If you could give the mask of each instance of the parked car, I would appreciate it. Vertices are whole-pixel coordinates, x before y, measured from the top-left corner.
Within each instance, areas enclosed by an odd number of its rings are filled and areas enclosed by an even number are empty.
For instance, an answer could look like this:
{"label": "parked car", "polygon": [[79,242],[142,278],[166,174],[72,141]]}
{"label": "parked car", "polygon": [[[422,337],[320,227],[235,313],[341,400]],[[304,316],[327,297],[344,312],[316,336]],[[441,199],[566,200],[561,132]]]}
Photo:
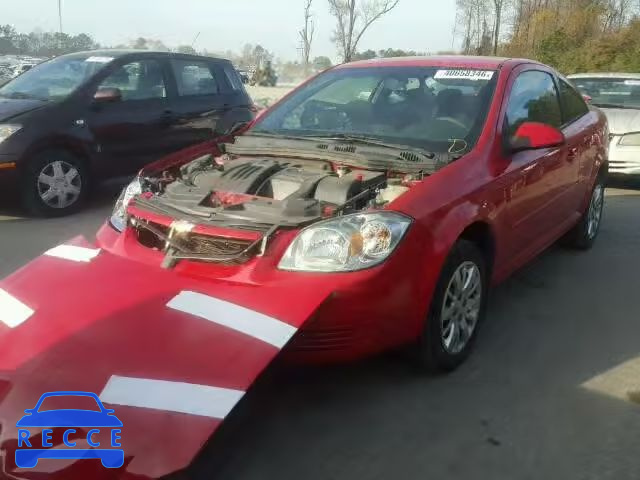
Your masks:
{"label": "parked car", "polygon": [[12,77],[16,77],[29,70],[35,66],[37,64],[33,63],[20,63],[14,67],[12,74]]}
{"label": "parked car", "polygon": [[[261,372],[281,351],[290,361],[331,362],[350,360],[404,345],[413,347],[418,362],[428,370],[451,371],[469,356],[485,316],[489,289],[562,237],[568,245],[586,250],[596,241],[602,216],[607,159],[607,123],[602,112],[590,108],[566,79],[547,66],[527,60],[436,56],[355,62],[335,67],[310,80],[265,112],[232,142],[201,144],[146,167],[123,192],[94,243],[78,238],[52,249],[0,284],[0,318],[8,327],[0,332],[0,356],[10,368],[3,377],[11,387],[7,398],[0,398],[0,417],[19,418],[21,408],[56,383],[75,385],[97,392],[104,404],[119,405],[118,415],[126,426],[126,472],[156,478],[186,467]],[[86,479],[85,464],[66,469],[64,480]],[[16,434],[11,430],[2,430],[6,446]]]}
{"label": "parked car", "polygon": [[243,69],[237,69],[238,73],[241,79],[243,84],[248,84],[250,81],[250,76],[249,72]]}
{"label": "parked car", "polygon": [[609,143],[609,170],[612,174],[640,176],[640,73],[579,73],[568,77],[582,93],[590,97],[590,103],[602,109],[608,120],[610,132]]}
{"label": "parked car", "polygon": [[91,184],[113,176],[132,175],[148,163],[170,152],[225,134],[254,118],[255,109],[231,63],[226,60],[161,52],[106,50],[65,55],[40,64],[0,87],[0,189],[17,186],[25,206],[34,213],[50,216],[70,213],[78,209],[87,195]]}

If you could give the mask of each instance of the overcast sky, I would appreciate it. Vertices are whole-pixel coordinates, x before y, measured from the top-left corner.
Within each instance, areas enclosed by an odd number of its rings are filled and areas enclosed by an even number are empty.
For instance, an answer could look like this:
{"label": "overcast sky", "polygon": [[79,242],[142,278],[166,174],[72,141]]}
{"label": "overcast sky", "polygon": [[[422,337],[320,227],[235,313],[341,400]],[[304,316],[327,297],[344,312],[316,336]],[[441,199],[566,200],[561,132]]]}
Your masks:
{"label": "overcast sky", "polygon": [[[125,43],[139,36],[160,39],[168,45],[190,44],[197,33],[201,32],[195,48],[224,52],[228,50],[240,51],[245,43],[259,43],[282,59],[295,59],[299,44],[297,34],[303,15],[303,0],[63,0],[63,30],[69,34],[90,33],[100,44],[111,45]],[[455,8],[455,0],[401,0],[398,7],[371,27],[360,43],[360,50],[372,49],[377,50],[388,47],[433,52],[451,48]],[[37,28],[47,31],[58,30],[58,0],[0,0],[0,23],[13,24],[18,31],[27,32]],[[316,35],[312,56],[323,55],[336,59],[336,50],[331,40],[334,23],[328,12],[327,0],[314,0]]]}

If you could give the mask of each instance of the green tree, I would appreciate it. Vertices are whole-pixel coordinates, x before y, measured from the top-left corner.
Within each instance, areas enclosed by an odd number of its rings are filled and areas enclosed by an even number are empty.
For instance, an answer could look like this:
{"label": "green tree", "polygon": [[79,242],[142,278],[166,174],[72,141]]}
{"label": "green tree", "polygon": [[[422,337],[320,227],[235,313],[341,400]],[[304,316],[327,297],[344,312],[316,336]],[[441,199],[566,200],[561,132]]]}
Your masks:
{"label": "green tree", "polygon": [[319,56],[314,58],[313,62],[313,66],[314,70],[318,71],[322,71],[327,69],[331,67],[332,63],[331,59],[325,56]]}

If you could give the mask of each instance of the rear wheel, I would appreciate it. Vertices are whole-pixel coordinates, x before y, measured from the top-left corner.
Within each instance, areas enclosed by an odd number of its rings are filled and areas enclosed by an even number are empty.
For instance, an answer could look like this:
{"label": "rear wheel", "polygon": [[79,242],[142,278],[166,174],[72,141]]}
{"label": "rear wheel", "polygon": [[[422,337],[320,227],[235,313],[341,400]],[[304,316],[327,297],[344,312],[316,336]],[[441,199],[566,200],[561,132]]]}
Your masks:
{"label": "rear wheel", "polygon": [[588,207],[577,224],[565,237],[563,243],[570,247],[585,250],[591,248],[595,241],[599,232],[601,223],[604,205],[605,182],[602,175],[599,175],[593,188]]}
{"label": "rear wheel", "polygon": [[86,198],[88,189],[88,173],[82,160],[63,150],[46,150],[34,156],[28,165],[25,173],[23,189],[23,203],[29,212],[36,215],[50,217],[67,215],[78,210]]}
{"label": "rear wheel", "polygon": [[436,287],[420,343],[419,356],[421,364],[429,371],[438,372],[454,370],[467,358],[474,344],[478,328],[484,316],[488,289],[485,259],[476,245],[466,240],[460,240],[455,245],[445,263]]}

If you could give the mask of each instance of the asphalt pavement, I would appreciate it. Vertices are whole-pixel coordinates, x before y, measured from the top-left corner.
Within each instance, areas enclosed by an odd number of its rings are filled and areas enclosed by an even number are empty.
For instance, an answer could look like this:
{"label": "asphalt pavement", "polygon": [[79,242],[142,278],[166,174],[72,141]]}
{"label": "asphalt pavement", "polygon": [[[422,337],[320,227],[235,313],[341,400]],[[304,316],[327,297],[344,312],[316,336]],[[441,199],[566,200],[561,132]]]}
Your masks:
{"label": "asphalt pavement", "polygon": [[[209,472],[204,478],[227,479],[363,480],[384,479],[483,479],[640,480],[640,189],[609,189],[600,239],[590,252],[577,252],[555,247],[493,291],[486,323],[470,360],[452,375],[435,377],[424,375],[412,368],[403,354],[394,353],[352,365],[318,368],[276,367],[253,389],[201,457],[201,467]],[[90,237],[107,216],[118,190],[110,188],[96,196],[87,210],[73,217],[49,220],[23,219],[15,206],[0,207],[0,279],[53,245],[81,233]]]}

